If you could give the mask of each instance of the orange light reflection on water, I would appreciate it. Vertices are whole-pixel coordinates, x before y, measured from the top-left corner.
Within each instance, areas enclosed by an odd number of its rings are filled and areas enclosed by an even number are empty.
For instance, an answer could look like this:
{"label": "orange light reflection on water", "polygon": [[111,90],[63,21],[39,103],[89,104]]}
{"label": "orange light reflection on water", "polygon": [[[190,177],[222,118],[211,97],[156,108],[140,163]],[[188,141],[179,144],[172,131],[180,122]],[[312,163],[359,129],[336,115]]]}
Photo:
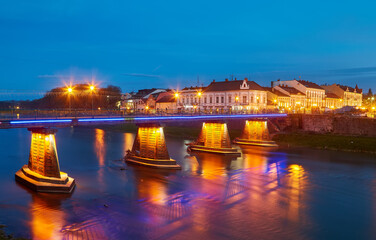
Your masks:
{"label": "orange light reflection on water", "polygon": [[99,166],[104,166],[105,164],[105,157],[106,147],[104,139],[105,133],[105,131],[101,129],[95,129],[95,152],[98,158],[99,162]]}
{"label": "orange light reflection on water", "polygon": [[65,224],[65,214],[60,208],[60,196],[55,197],[53,196],[47,196],[47,194],[37,194],[33,193],[31,206],[30,209],[31,223],[32,239],[44,240],[57,239],[62,239],[63,237],[60,231]]}

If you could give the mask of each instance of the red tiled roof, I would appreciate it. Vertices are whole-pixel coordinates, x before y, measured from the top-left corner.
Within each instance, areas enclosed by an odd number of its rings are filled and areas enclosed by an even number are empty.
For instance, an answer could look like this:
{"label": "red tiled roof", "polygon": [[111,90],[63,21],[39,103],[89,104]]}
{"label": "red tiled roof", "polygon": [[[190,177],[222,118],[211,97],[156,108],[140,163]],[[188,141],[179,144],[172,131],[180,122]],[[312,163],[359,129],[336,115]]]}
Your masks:
{"label": "red tiled roof", "polygon": [[279,87],[288,92],[291,94],[296,95],[305,95],[305,93],[301,92],[298,90],[292,87],[283,86],[279,86]]}
{"label": "red tiled roof", "polygon": [[176,102],[176,97],[175,99],[174,95],[170,94],[168,95],[163,96],[155,102],[158,102],[156,103],[171,102]]}
{"label": "red tiled roof", "polygon": [[274,89],[270,87],[264,87],[264,89],[278,96],[283,97],[290,97],[286,94],[281,92],[274,88]]}
{"label": "red tiled roof", "polygon": [[357,85],[356,88],[354,88],[344,85],[342,85],[338,84],[336,85],[345,91],[347,91],[347,88],[349,92],[353,92],[362,93],[362,89],[357,88]]}
{"label": "red tiled roof", "polygon": [[303,80],[296,80],[303,85],[308,88],[312,88],[321,89],[323,90],[324,89],[317,84],[312,82],[311,82]]}
{"label": "red tiled roof", "polygon": [[231,81],[213,82],[206,88],[205,92],[222,91],[241,90],[254,90],[265,91],[265,89],[263,88],[255,82],[253,81],[247,81],[248,86],[249,84],[249,89],[240,89],[241,86],[243,82],[243,80],[235,80]]}

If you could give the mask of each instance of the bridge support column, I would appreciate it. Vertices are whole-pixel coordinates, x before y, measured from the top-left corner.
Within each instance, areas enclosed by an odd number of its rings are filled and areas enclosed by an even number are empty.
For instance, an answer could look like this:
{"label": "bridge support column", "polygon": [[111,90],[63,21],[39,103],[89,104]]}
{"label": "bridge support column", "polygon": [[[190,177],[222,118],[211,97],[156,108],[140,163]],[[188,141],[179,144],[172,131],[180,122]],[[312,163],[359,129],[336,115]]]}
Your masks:
{"label": "bridge support column", "polygon": [[28,165],[24,165],[20,170],[16,172],[15,177],[16,181],[30,188],[35,191],[43,192],[64,193],[71,193],[75,186],[75,180],[67,175],[68,174],[60,171],[55,138],[56,129],[38,128],[31,128],[27,130],[32,131],[31,145]]}
{"label": "bridge support column", "polygon": [[141,165],[154,168],[169,169],[182,169],[176,162],[176,161],[170,158],[165,141],[164,132],[162,127],[158,124],[140,124],[138,130],[132,149],[127,151],[127,153],[124,160],[128,163]]}
{"label": "bridge support column", "polygon": [[234,143],[242,145],[248,145],[266,147],[278,147],[278,145],[273,141],[271,141],[268,128],[267,122],[266,118],[261,120],[246,120],[244,128],[242,133],[240,137],[235,139]]}
{"label": "bridge support column", "polygon": [[198,151],[214,153],[223,154],[229,154],[241,156],[240,155],[236,148],[232,148],[230,138],[228,133],[227,124],[222,122],[214,121],[206,122],[203,123],[201,132],[197,140],[189,144],[188,150],[193,151]]}

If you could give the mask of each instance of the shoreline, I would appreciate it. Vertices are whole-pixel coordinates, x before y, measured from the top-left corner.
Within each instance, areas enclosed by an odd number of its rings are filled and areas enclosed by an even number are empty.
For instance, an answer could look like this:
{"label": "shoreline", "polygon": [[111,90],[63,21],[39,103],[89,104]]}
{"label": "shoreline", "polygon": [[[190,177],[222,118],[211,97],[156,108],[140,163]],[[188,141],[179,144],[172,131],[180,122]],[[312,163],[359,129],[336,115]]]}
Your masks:
{"label": "shoreline", "polygon": [[277,142],[282,148],[297,148],[304,147],[314,149],[349,152],[368,153],[372,154],[376,154],[376,137],[357,136],[353,136],[330,134],[323,134],[300,132],[293,132],[291,133],[279,133],[273,136],[273,140]]}

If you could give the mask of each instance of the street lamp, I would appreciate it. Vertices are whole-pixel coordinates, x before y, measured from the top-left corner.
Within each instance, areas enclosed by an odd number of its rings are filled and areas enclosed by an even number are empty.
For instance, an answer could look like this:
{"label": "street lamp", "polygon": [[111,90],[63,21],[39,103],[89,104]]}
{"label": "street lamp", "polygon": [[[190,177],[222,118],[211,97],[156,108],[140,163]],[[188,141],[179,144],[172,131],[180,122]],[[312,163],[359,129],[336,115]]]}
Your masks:
{"label": "street lamp", "polygon": [[198,100],[198,111],[200,115],[200,105],[202,93],[203,92],[199,91],[197,92]]}
{"label": "street lamp", "polygon": [[93,93],[95,89],[95,86],[94,85],[90,85],[89,87],[91,94],[91,98],[92,112],[92,117],[94,117],[93,102]]}
{"label": "street lamp", "polygon": [[67,90],[68,95],[69,107],[69,112],[71,116],[71,95],[73,92],[73,88],[72,87],[68,87]]}
{"label": "street lamp", "polygon": [[178,108],[179,94],[178,92],[175,92],[174,96],[176,100],[176,113],[178,113]]}

